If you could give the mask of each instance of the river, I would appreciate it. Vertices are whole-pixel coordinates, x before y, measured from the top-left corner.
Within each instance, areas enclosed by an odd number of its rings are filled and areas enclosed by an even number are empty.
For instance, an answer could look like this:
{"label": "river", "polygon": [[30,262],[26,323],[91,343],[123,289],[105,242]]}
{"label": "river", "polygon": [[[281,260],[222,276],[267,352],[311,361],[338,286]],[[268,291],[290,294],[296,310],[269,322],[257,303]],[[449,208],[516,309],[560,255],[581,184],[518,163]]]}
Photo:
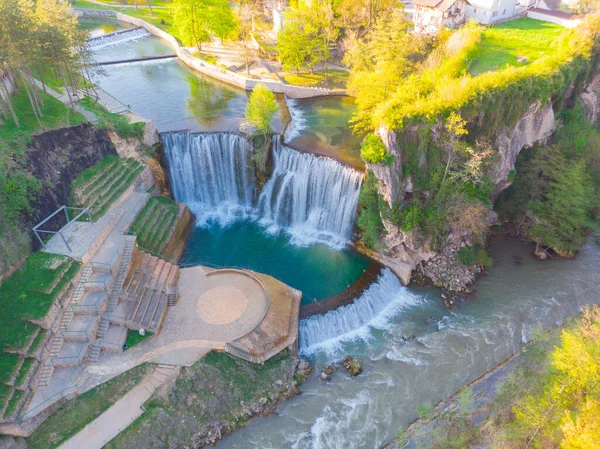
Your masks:
{"label": "river", "polygon": [[[490,251],[495,264],[476,284],[476,300],[464,303],[452,312],[442,307],[438,289],[396,287],[389,297],[389,308],[345,342],[343,338],[329,341],[307,354],[318,367],[347,353],[364,361],[364,373],[354,379],[342,372],[335,373],[331,382],[326,383],[314,377],[303,385],[303,394],[281,405],[276,416],[256,419],[218,444],[218,448],[297,449],[339,449],[378,448],[389,442],[417,416],[417,409],[420,405],[431,404],[448,397],[504,360],[539,331],[557,326],[579,311],[581,306],[590,302],[599,302],[597,293],[600,282],[600,247],[591,240],[573,261],[556,258],[542,263],[531,257],[532,248],[517,240],[501,238],[493,241]],[[406,341],[413,334],[416,340]]]}

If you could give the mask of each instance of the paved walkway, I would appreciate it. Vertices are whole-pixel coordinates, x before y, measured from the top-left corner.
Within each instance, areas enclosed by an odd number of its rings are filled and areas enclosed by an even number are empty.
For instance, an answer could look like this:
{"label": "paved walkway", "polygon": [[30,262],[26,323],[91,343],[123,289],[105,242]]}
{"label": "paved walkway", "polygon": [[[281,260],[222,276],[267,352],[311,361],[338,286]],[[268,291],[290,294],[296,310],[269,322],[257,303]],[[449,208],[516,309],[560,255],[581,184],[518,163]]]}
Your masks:
{"label": "paved walkway", "polygon": [[[69,107],[71,107],[71,100],[67,93],[60,93],[54,90],[46,85],[46,92],[50,95],[63,103]],[[83,115],[90,123],[94,124],[98,123],[98,118],[91,112],[75,102],[74,107],[75,110]],[[43,90],[43,86],[41,82],[37,80],[35,80],[37,87]],[[76,97],[72,99],[77,102],[80,98]]]}
{"label": "paved walkway", "polygon": [[161,386],[167,381],[176,377],[179,370],[171,367],[159,366],[152,374],[148,375],[136,386],[116,402],[107,410],[70,439],[61,445],[58,449],[100,449],[119,434],[122,430],[126,428],[136,419],[144,413],[142,406],[147,401],[157,388]]}
{"label": "paved walkway", "polygon": [[[93,246],[98,243],[97,239],[110,223],[113,227],[93,256],[92,261],[102,263],[110,263],[122,241],[122,233],[128,230],[138,213],[150,197],[148,193],[134,191],[123,203],[93,223],[81,222],[75,222],[62,232],[71,248],[70,252],[59,235],[53,236],[46,244],[43,252],[66,255],[80,261],[87,258],[94,250]],[[116,220],[120,216],[117,222],[110,222]]]}
{"label": "paved walkway", "polygon": [[223,350],[225,345],[251,332],[263,319],[267,311],[269,302],[268,294],[258,282],[244,273],[235,271],[219,271],[209,274],[201,266],[181,270],[179,285],[180,298],[176,306],[170,308],[159,334],[137,345],[122,353],[103,352],[99,362],[88,366],[87,370],[94,384],[115,376],[147,361],[184,366],[190,366],[213,349]]}

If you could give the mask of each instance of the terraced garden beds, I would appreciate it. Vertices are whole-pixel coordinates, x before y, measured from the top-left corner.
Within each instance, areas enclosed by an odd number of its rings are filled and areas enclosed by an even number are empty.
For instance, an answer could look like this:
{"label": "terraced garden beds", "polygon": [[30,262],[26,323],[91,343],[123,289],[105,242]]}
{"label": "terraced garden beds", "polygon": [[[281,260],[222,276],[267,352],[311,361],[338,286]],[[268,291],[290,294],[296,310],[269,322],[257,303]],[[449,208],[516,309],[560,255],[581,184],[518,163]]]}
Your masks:
{"label": "terraced garden beds", "polygon": [[180,210],[178,203],[168,198],[156,196],[150,199],[137,217],[129,230],[137,234],[137,241],[139,246],[152,252],[160,255],[176,225]]}
{"label": "terraced garden beds", "polygon": [[140,162],[132,158],[120,158],[116,156],[108,156],[79,175],[72,184],[70,196],[70,205],[80,207],[89,207],[94,219],[98,219],[106,213],[110,207],[131,185],[144,168]]}

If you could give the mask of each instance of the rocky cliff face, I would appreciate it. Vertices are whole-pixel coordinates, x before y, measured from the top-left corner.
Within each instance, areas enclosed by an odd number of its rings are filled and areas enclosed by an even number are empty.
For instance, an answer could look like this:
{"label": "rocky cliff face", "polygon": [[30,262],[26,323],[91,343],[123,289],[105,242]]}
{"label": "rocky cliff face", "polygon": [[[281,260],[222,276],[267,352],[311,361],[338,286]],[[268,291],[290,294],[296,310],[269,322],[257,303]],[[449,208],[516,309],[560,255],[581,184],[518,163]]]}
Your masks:
{"label": "rocky cliff face", "polygon": [[[468,236],[460,236],[450,235],[442,245],[442,249],[437,252],[431,250],[430,242],[413,231],[404,232],[387,220],[382,220],[387,234],[381,239],[387,248],[377,258],[380,262],[395,271],[405,283],[409,281],[411,272],[418,266],[421,274],[427,277],[437,286],[455,291],[463,291],[474,281],[479,270],[475,267],[466,267],[459,261],[458,250],[463,246],[470,243]],[[544,103],[538,102],[531,105],[525,114],[514,126],[500,129],[493,140],[497,153],[492,172],[492,177],[495,188],[494,197],[510,186],[509,175],[514,168],[518,154],[524,149],[547,140],[554,130],[555,118],[551,101]],[[395,158],[393,165],[371,164],[368,167],[379,180],[379,192],[390,206],[402,203],[405,194],[412,190],[411,180],[402,178],[402,151],[395,132],[382,127],[377,132],[389,151]],[[495,214],[491,213],[488,221],[490,225],[494,224]],[[439,133],[434,132],[433,139]],[[409,134],[415,130],[408,130]]]}
{"label": "rocky cliff face", "polygon": [[[67,204],[72,181],[83,171],[89,168],[108,155],[117,153],[106,132],[88,124],[55,130],[34,136],[26,154],[27,168],[39,181],[42,187],[37,199],[33,205],[34,212],[28,225],[32,226],[46,217],[63,205]],[[32,239],[35,250],[39,244],[36,239]],[[65,223],[50,223],[50,226]]]}
{"label": "rocky cliff face", "polygon": [[554,131],[555,123],[555,118],[551,101],[547,101],[545,105],[540,102],[533,103],[528,110],[520,120],[511,128],[504,127],[499,131],[495,140],[495,147],[498,152],[498,157],[495,162],[492,176],[495,187],[494,195],[496,196],[510,186],[509,175],[510,171],[515,170],[515,163],[518,155],[523,149],[528,148],[537,143],[545,143]]}

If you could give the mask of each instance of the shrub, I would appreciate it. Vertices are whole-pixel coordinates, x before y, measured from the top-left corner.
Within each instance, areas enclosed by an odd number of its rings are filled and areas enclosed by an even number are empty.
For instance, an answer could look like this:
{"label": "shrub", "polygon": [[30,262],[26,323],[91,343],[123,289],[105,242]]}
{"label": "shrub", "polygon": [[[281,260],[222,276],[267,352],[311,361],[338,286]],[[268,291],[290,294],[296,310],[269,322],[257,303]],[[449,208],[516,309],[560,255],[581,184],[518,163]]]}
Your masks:
{"label": "shrub", "polygon": [[389,153],[386,148],[380,137],[374,134],[370,134],[366,136],[361,145],[360,155],[363,160],[368,163],[375,164],[380,163],[386,165],[391,165],[394,160],[394,156]]}
{"label": "shrub", "polygon": [[458,255],[461,262],[465,265],[470,266],[474,265],[485,266],[492,266],[493,262],[492,259],[484,249],[474,246],[465,246],[458,251]]}
{"label": "shrub", "polygon": [[423,217],[423,214],[420,208],[416,203],[412,205],[407,207],[402,208],[401,212],[400,221],[400,229],[404,232],[408,232],[414,229],[418,228]]}
{"label": "shrub", "polygon": [[364,244],[369,248],[376,249],[379,245],[379,237],[384,233],[384,228],[381,217],[381,210],[383,206],[383,201],[378,192],[377,178],[370,171],[363,185],[359,197],[359,206],[360,210],[357,221],[357,225],[362,232],[362,239]]}

